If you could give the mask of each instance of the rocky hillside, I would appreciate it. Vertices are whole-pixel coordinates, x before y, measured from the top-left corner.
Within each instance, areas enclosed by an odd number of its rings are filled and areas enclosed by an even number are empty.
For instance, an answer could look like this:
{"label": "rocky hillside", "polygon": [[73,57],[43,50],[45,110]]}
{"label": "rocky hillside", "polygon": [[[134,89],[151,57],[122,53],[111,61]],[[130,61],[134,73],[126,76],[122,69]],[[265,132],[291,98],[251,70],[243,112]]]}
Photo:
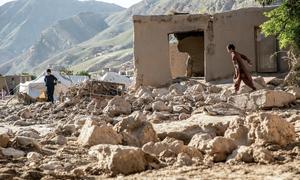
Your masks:
{"label": "rocky hillside", "polygon": [[63,20],[58,21],[56,24],[48,28],[41,33],[41,36],[37,42],[24,53],[8,62],[3,65],[4,67],[10,66],[8,73],[13,73],[19,70],[28,72],[31,71],[32,67],[39,66],[43,61],[43,60],[48,58],[52,55],[63,50],[68,49],[74,46],[79,43],[83,42],[91,38],[109,26],[105,22],[106,15],[91,13],[80,13],[80,14],[70,18]]}
{"label": "rocky hillside", "polygon": [[[6,4],[0,7],[0,51],[4,54],[1,53],[0,57],[5,57],[9,58],[17,55],[23,52],[29,48],[37,41],[40,36],[42,31],[48,28],[56,22],[63,19],[69,18],[78,14],[82,12],[92,12],[102,14],[110,14],[124,9],[114,4],[105,3],[96,1],[61,0],[18,0]],[[7,60],[8,59],[2,59],[0,62]]]}
{"label": "rocky hillside", "polygon": [[[17,73],[25,71],[39,72],[45,69],[48,64],[57,63],[67,66],[71,66],[72,70],[77,71],[86,70],[94,72],[100,70],[104,67],[117,67],[133,59],[132,51],[133,44],[132,31],[133,33],[132,22],[132,15],[150,15],[168,14],[174,11],[178,12],[199,13],[209,12],[209,13],[225,11],[244,7],[257,6],[254,0],[204,0],[144,0],[139,3],[125,10],[113,14],[106,18],[106,22],[109,27],[100,32],[93,37],[75,46],[71,44],[71,48],[60,48],[62,51],[55,52],[50,55],[42,56],[46,58],[39,58],[38,63],[33,57],[25,58],[27,62],[32,62],[37,65],[32,70],[32,66],[25,65],[20,68],[12,68],[17,61],[14,59],[4,65],[0,65],[0,72],[11,73]],[[17,58],[19,61],[24,60],[24,56]]]}

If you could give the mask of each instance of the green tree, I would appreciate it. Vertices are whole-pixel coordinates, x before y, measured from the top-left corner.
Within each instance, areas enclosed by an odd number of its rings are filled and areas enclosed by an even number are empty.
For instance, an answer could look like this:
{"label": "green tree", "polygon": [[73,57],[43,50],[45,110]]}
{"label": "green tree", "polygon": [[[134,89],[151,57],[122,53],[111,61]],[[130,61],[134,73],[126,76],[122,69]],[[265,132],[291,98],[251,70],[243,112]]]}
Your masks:
{"label": "green tree", "polygon": [[[289,60],[290,68],[291,68],[289,73],[284,80],[287,85],[295,85],[300,86],[300,0],[282,0],[280,6],[269,12],[268,11],[265,15],[270,19],[261,25],[262,30],[264,34],[268,36],[271,35],[275,36],[278,38],[281,48],[289,49],[288,56],[283,59]],[[255,0],[264,5],[268,5],[276,1],[274,0]]]}
{"label": "green tree", "polygon": [[[292,48],[295,50],[299,51],[300,47],[300,1],[298,0],[282,0],[282,4],[278,7],[271,11],[266,13],[266,16],[270,19],[264,23],[261,27],[264,34],[269,35],[273,35],[277,37],[278,37],[280,44],[281,48],[288,48],[286,47]],[[263,5],[268,5],[276,1],[274,0],[256,0]]]}
{"label": "green tree", "polygon": [[88,71],[81,71],[77,73],[76,74],[76,75],[83,76],[88,76],[90,79],[91,76]]}

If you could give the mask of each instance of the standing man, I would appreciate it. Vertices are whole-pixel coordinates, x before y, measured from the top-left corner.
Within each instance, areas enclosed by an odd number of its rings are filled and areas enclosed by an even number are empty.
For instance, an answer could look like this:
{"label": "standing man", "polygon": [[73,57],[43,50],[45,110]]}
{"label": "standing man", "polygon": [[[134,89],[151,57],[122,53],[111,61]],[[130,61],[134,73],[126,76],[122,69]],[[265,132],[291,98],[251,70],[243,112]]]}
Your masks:
{"label": "standing man", "polygon": [[55,86],[57,83],[57,78],[53,75],[51,74],[51,70],[49,69],[47,69],[47,74],[44,79],[47,90],[48,103],[49,102],[50,102],[54,103],[54,99],[53,95],[54,95]]}
{"label": "standing man", "polygon": [[251,67],[252,65],[251,60],[249,60],[249,58],[242,54],[236,51],[235,52],[235,47],[233,44],[229,44],[227,47],[227,51],[231,54],[233,64],[235,72],[234,77],[235,85],[234,85],[236,94],[239,91],[241,82],[242,81],[248,86],[254,90],[255,92],[256,88],[254,85],[252,77],[245,64],[246,61]]}

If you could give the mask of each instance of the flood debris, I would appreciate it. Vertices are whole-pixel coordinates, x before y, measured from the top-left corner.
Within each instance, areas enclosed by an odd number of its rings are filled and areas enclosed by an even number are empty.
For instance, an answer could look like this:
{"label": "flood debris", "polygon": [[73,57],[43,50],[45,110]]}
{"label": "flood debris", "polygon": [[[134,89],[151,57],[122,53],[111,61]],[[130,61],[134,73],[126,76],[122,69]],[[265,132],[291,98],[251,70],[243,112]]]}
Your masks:
{"label": "flood debris", "polygon": [[[30,103],[26,105],[22,102],[12,102],[5,106],[0,106],[0,160],[5,166],[0,166],[0,170],[7,168],[11,171],[16,170],[23,177],[46,177],[59,178],[90,177],[95,176],[106,177],[139,173],[149,170],[158,171],[162,168],[172,168],[208,166],[212,167],[237,165],[241,163],[268,164],[281,164],[299,160],[294,155],[300,155],[298,148],[300,131],[299,105],[296,88],[291,87],[274,90],[269,89],[261,79],[256,82],[263,84],[263,89],[252,93],[233,94],[229,86],[216,85],[192,80],[185,80],[164,88],[142,87],[136,90],[117,89],[120,85],[95,81],[90,81],[70,88],[62,100],[54,104],[45,102]],[[0,172],[0,176],[4,177],[5,173]]]}

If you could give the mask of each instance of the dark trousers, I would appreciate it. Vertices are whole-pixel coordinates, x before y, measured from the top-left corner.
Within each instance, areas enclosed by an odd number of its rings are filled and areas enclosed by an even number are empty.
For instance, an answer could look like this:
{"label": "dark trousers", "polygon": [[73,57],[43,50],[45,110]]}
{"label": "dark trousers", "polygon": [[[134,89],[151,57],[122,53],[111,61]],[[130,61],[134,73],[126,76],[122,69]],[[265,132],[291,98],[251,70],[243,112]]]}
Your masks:
{"label": "dark trousers", "polygon": [[247,77],[245,74],[241,73],[237,79],[234,86],[235,86],[235,90],[236,92],[239,91],[242,80],[245,84],[246,85],[251,88],[252,88],[255,92],[256,88],[254,85],[253,81],[251,77]]}
{"label": "dark trousers", "polygon": [[54,92],[54,86],[47,86],[47,92],[48,102],[52,102],[53,104],[54,100],[54,96],[53,98]]}

